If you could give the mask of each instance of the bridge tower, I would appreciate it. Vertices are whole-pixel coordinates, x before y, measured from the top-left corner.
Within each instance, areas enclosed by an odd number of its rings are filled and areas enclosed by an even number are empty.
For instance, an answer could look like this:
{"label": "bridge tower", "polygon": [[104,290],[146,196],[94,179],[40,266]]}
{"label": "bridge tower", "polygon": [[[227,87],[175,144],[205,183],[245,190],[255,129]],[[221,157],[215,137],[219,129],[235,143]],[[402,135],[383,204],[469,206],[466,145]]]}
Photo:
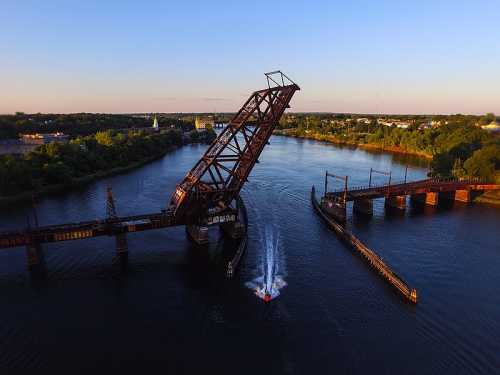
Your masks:
{"label": "bridge tower", "polygon": [[186,223],[188,234],[198,243],[208,242],[208,225],[223,224],[225,232],[239,231],[238,224],[227,224],[237,221],[237,210],[235,206],[235,201],[266,144],[293,96],[296,91],[301,89],[290,78],[280,71],[265,73],[268,87],[253,93],[209,147],[205,153],[177,187],[170,200],[168,210],[174,213],[176,218]]}
{"label": "bridge tower", "polygon": [[128,253],[128,245],[126,235],[122,230],[121,224],[117,223],[113,223],[113,220],[116,220],[118,216],[117,216],[115,204],[113,195],[111,187],[107,187],[107,203],[106,205],[107,221],[111,222],[110,224],[113,228],[113,232],[115,233],[116,245],[116,252],[119,257],[126,257]]}

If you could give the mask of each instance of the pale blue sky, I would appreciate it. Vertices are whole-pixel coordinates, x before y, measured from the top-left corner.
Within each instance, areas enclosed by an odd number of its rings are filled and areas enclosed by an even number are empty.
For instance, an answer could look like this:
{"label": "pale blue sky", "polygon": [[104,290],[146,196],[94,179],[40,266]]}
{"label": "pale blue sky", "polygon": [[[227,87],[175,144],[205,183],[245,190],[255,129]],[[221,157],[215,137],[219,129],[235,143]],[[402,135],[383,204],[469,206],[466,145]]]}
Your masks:
{"label": "pale blue sky", "polygon": [[263,72],[280,68],[297,81],[303,90],[293,99],[292,110],[374,113],[500,113],[500,1],[333,1],[178,1],[0,0],[0,113],[25,112],[141,112],[235,111],[251,91],[265,86]]}

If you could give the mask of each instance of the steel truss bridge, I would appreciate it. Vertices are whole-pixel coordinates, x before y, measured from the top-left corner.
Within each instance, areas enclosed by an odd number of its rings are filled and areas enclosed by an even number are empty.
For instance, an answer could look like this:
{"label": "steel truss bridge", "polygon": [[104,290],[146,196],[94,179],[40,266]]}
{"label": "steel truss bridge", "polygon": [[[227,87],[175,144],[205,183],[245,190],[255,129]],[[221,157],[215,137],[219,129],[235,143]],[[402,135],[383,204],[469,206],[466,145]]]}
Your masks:
{"label": "steel truss bridge", "polygon": [[413,196],[418,194],[437,193],[473,192],[483,192],[489,190],[496,190],[500,189],[500,185],[491,182],[483,181],[479,179],[427,179],[417,181],[392,184],[387,184],[369,187],[352,187],[346,190],[339,190],[327,193],[327,197],[332,197],[343,198],[344,193],[347,201],[354,201],[358,199],[374,199],[386,197],[410,195]]}
{"label": "steel truss bridge", "polygon": [[0,232],[0,248],[8,248],[26,246],[29,266],[39,265],[43,258],[41,244],[47,243],[82,239],[101,236],[116,236],[116,253],[125,255],[128,251],[126,237],[127,233],[185,225],[189,236],[197,243],[206,243],[208,239],[208,225],[219,225],[232,237],[241,236],[243,228],[238,218],[238,211],[237,199],[242,188],[284,112],[288,108],[293,95],[301,88],[281,71],[265,73],[268,87],[252,93],[237,113],[209,147],[201,158],[177,186],[165,209],[155,213],[122,217],[117,216],[112,192],[108,189],[107,202],[107,216],[101,220],[95,220],[46,226],[41,226],[4,232]]}
{"label": "steel truss bridge", "polygon": [[[338,176],[325,172],[325,194],[322,200],[323,208],[338,221],[345,222],[346,216],[347,201],[353,201],[353,212],[369,215],[373,215],[373,199],[385,198],[385,208],[404,210],[406,206],[407,196],[410,196],[412,202],[435,206],[442,201],[458,201],[467,203],[472,201],[474,197],[489,190],[500,190],[500,185],[495,183],[478,179],[438,179],[434,178],[416,181],[391,184],[390,173],[386,172],[377,172],[389,175],[389,182],[385,185],[357,187],[347,187],[348,176]],[[328,177],[333,177],[343,181],[344,188],[329,193],[327,189]],[[371,170],[370,175],[370,186],[371,182]]]}

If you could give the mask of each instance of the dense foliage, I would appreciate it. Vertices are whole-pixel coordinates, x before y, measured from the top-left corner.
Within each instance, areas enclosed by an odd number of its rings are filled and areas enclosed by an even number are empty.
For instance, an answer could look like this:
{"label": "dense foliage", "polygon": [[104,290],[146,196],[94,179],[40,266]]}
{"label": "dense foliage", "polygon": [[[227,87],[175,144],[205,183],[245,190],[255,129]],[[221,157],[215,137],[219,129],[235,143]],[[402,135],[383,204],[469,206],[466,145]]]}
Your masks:
{"label": "dense foliage", "polygon": [[[30,114],[18,113],[15,115],[0,115],[0,139],[18,138],[18,134],[31,133],[39,133],[62,132],[72,137],[89,135],[100,131],[112,129],[116,130],[121,129],[145,128],[153,126],[151,118],[141,116],[110,114],[93,114],[89,113],[69,114]],[[170,128],[172,127],[181,129],[185,132],[192,130],[195,126],[193,121],[184,120],[174,116],[166,117],[168,116],[158,116],[158,121],[160,128]]]}
{"label": "dense foliage", "polygon": [[429,123],[428,119],[417,116],[403,117],[411,125],[407,128],[380,125],[373,116],[367,123],[357,122],[355,116],[343,115],[333,115],[333,121],[325,115],[294,116],[293,120],[284,121],[280,124],[280,128],[291,129],[286,133],[295,136],[337,142],[343,142],[353,144],[367,144],[376,145],[382,148],[432,156],[430,175],[438,177],[479,177],[487,179],[493,179],[498,178],[500,171],[500,139],[477,126],[477,124],[488,124],[496,119],[492,113],[485,116],[468,116],[458,115],[437,117],[443,123],[435,128],[423,127],[422,124]]}
{"label": "dense foliage", "polygon": [[74,139],[67,144],[51,143],[39,146],[33,151],[22,157],[8,155],[0,157],[0,195],[6,196],[41,188],[48,185],[61,184],[67,184],[75,181],[79,178],[97,173],[128,166],[133,163],[143,161],[163,154],[174,145],[181,145],[183,141],[182,131],[173,129],[159,134],[149,134],[139,131],[117,132],[109,130]]}

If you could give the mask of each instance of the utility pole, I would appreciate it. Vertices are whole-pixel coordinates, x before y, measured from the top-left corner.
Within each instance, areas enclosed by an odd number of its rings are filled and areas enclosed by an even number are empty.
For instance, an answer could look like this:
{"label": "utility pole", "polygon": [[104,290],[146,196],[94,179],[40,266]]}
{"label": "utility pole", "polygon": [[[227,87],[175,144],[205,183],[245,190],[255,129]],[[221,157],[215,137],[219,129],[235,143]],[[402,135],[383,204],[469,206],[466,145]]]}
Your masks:
{"label": "utility pole", "polygon": [[328,175],[328,171],[326,171],[325,176],[324,192],[324,196],[326,197],[327,191],[327,185]]}

